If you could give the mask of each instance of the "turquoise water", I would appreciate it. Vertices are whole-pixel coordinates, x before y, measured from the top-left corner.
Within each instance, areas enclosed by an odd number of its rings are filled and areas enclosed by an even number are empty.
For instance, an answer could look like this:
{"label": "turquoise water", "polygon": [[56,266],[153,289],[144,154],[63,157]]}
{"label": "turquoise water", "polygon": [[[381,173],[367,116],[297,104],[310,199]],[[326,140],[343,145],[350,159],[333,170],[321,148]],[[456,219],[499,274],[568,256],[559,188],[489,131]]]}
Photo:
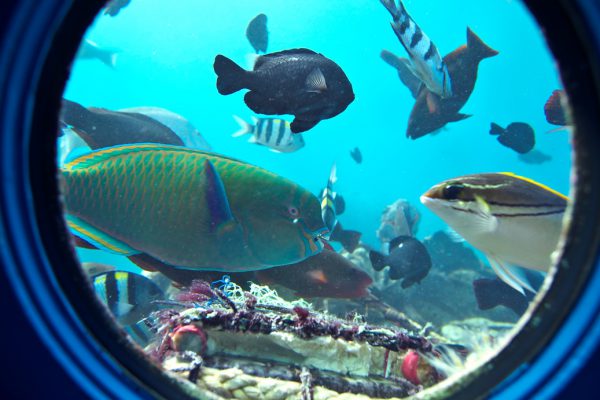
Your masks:
{"label": "turquoise water", "polygon": [[[75,61],[65,97],[84,105],[116,109],[140,106],[155,106],[169,109],[189,119],[200,131],[215,151],[264,167],[299,183],[316,194],[326,184],[332,162],[337,162],[338,180],[335,189],[346,199],[346,212],[339,218],[345,228],[362,231],[364,242],[374,247],[380,247],[375,233],[384,207],[400,198],[408,199],[422,214],[418,237],[423,238],[447,226],[419,203],[419,196],[432,185],[449,178],[472,173],[508,171],[534,179],[566,194],[569,188],[570,149],[566,131],[546,133],[555,127],[544,121],[543,106],[550,93],[561,86],[554,63],[532,18],[520,2],[507,0],[457,1],[414,0],[404,2],[412,17],[435,43],[443,56],[465,43],[467,25],[500,55],[481,61],[475,90],[461,111],[474,117],[448,125],[439,134],[427,136],[414,141],[405,137],[407,120],[414,101],[393,70],[379,58],[380,50],[387,49],[401,56],[407,56],[389,25],[390,15],[377,0],[229,1],[179,0],[171,3],[155,0],[135,0],[116,17],[100,16],[85,36],[103,47],[119,49],[116,70],[94,60]],[[304,47],[320,52],[340,65],[352,83],[357,98],[343,113],[318,125],[303,135],[307,146],[293,154],[276,154],[263,147],[247,143],[245,138],[232,138],[231,134],[240,128],[231,116],[238,115],[247,120],[253,115],[243,102],[244,91],[224,97],[216,91],[216,77],[212,65],[216,54],[222,54],[248,68],[247,57],[254,51],[244,35],[247,24],[258,12],[268,15],[269,52]],[[531,124],[536,132],[537,149],[552,156],[552,161],[539,165],[530,165],[519,161],[515,152],[501,145],[487,132],[492,121],[504,126],[517,120]],[[362,151],[364,163],[357,165],[348,153],[357,145]]]}

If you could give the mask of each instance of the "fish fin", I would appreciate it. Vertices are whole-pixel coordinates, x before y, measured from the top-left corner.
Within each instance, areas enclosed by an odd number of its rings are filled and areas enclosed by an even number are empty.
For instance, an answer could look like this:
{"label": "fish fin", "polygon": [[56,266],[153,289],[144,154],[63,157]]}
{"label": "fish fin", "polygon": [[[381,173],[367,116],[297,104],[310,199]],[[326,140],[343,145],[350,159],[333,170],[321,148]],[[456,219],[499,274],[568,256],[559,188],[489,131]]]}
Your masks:
{"label": "fish fin", "polygon": [[497,295],[497,286],[500,281],[496,279],[490,279],[484,278],[480,279],[473,280],[473,290],[479,310],[487,310],[492,309],[501,304],[500,296]]}
{"label": "fish fin", "polygon": [[114,254],[129,256],[140,252],[130,247],[126,244],[116,239],[92,226],[79,218],[67,213],[66,218],[67,224],[72,234],[80,239],[97,248]]}
{"label": "fish fin", "polygon": [[67,163],[62,167],[63,171],[69,172],[80,169],[84,169],[111,158],[118,155],[133,153],[150,149],[150,150],[173,149],[174,146],[151,143],[135,143],[133,144],[121,145],[99,149],[90,152],[76,158]]}
{"label": "fish fin", "polygon": [[492,122],[491,124],[490,131],[489,130],[490,135],[500,135],[506,132],[506,130],[499,125],[495,123]]}
{"label": "fish fin", "polygon": [[252,124],[254,125],[258,124],[259,120],[259,118],[255,116],[251,116]]}
{"label": "fish fin", "polygon": [[248,140],[248,143],[256,144],[260,144],[255,136],[251,136]]}
{"label": "fish fin", "polygon": [[329,281],[326,275],[323,270],[319,269],[315,270],[314,270],[307,272],[307,274],[313,281],[313,283],[322,284],[327,284]]}
{"label": "fish fin", "polygon": [[476,231],[481,233],[492,232],[497,229],[498,225],[498,220],[491,212],[489,204],[481,197],[476,195],[475,199],[477,207],[475,211],[476,218],[473,224]]}
{"label": "fish fin", "polygon": [[233,117],[238,124],[239,124],[241,129],[238,131],[232,134],[232,137],[238,137],[252,132],[253,128],[253,126],[238,116],[237,115],[233,115]]}
{"label": "fish fin", "polygon": [[411,236],[403,235],[396,237],[389,242],[389,248],[390,250],[401,245],[403,243],[412,238]]}
{"label": "fish fin", "polygon": [[518,267],[513,267],[487,253],[487,257],[491,267],[500,279],[507,284],[520,293],[525,296],[525,289],[526,289],[533,293],[536,293],[529,282],[523,271],[518,269]]}
{"label": "fish fin", "polygon": [[434,93],[430,91],[428,91],[426,95],[426,102],[428,110],[430,114],[434,114],[438,112],[439,108],[439,97]]}
{"label": "fish fin", "polygon": [[[336,183],[337,181],[337,172],[336,163],[334,162],[330,171],[329,179],[329,183],[332,185]],[[333,195],[334,199],[335,197],[337,194],[338,193],[334,193]]]}
{"label": "fish fin", "polygon": [[474,56],[477,61],[487,58],[495,56],[500,53],[487,45],[467,26],[467,48],[469,52]]}
{"label": "fish fin", "polygon": [[269,148],[269,151],[280,154],[283,153],[282,151],[271,148]]}
{"label": "fish fin", "polygon": [[308,92],[313,92],[320,93],[327,90],[327,86],[325,78],[322,72],[319,68],[315,68],[306,78],[306,84]]}
{"label": "fish fin", "polygon": [[473,115],[468,114],[458,113],[454,115],[448,117],[448,122],[457,122],[471,117]]}
{"label": "fish fin", "polygon": [[397,70],[400,80],[409,90],[413,98],[416,98],[422,86],[423,86],[420,78],[415,73],[411,63],[408,59],[399,57],[386,50],[382,50],[380,54],[382,59]]}
{"label": "fish fin", "polygon": [[117,57],[118,53],[116,51],[104,50],[100,50],[98,53],[98,59],[103,63],[109,67],[115,69],[116,67]]}
{"label": "fish fin", "polygon": [[226,95],[234,93],[246,87],[247,84],[246,77],[249,73],[230,59],[222,55],[216,55],[213,66],[214,70],[218,77],[217,80],[217,87],[219,94]]}
{"label": "fish fin", "polygon": [[296,117],[290,125],[290,130],[294,133],[300,133],[308,130],[314,127],[319,121],[320,120],[314,121],[310,121],[298,119],[298,117]]}
{"label": "fish fin", "polygon": [[560,126],[550,130],[549,130],[544,133],[551,134],[549,133],[554,133],[562,131],[567,131],[568,133],[569,127],[566,125],[562,126]]}
{"label": "fish fin", "polygon": [[385,255],[376,251],[373,250],[369,252],[369,259],[371,263],[374,270],[376,271],[380,271],[386,266],[385,259]]}
{"label": "fish fin", "polygon": [[445,230],[445,232],[449,238],[453,243],[461,243],[465,242],[465,239],[457,232],[453,229],[449,227]]}
{"label": "fish fin", "polygon": [[225,234],[239,228],[239,224],[235,220],[230,208],[228,199],[225,190],[224,185],[216,169],[211,161],[205,159],[203,169],[203,173],[207,182],[206,187],[206,204],[208,208],[210,217],[210,231],[220,235]]}

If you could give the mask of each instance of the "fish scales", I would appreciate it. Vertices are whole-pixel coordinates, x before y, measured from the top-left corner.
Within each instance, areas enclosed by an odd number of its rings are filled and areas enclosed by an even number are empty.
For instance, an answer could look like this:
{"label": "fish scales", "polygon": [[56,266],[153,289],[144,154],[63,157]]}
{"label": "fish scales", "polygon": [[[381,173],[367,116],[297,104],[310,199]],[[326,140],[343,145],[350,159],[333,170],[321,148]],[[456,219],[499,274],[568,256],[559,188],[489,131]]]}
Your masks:
{"label": "fish scales", "polygon": [[[126,244],[132,248],[171,265],[189,268],[237,269],[241,268],[256,269],[299,261],[322,248],[319,244],[314,243],[311,232],[322,228],[318,199],[292,182],[260,168],[225,157],[178,147],[144,145],[135,147],[122,146],[99,151],[100,155],[95,161],[93,155],[80,157],[64,168],[66,206],[69,214],[79,218],[105,234]],[[242,232],[237,236],[224,238],[212,232],[214,226],[207,197],[208,178],[205,169],[208,161],[214,168],[223,185],[227,201],[236,224],[239,220]],[[279,203],[293,205],[302,211],[303,223],[297,225],[291,222],[297,218],[280,218],[288,209]],[[277,235],[278,227],[291,235],[278,237],[273,243],[281,242],[280,254],[277,249],[265,250],[267,240]],[[250,248],[257,250],[262,255],[248,254]],[[224,206],[217,200],[217,207]]]}

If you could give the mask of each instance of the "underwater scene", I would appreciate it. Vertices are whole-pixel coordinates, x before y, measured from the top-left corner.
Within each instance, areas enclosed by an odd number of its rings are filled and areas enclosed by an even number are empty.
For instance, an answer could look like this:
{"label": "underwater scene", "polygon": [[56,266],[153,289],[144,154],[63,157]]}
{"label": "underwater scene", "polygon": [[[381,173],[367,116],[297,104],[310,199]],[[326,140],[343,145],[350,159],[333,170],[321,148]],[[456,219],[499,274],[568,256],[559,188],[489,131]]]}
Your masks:
{"label": "underwater scene", "polygon": [[480,365],[508,344],[520,319],[548,286],[544,282],[560,252],[560,237],[568,217],[571,159],[568,107],[556,66],[539,28],[523,4],[515,0],[445,2],[437,0],[274,1],[114,0],[107,2],[81,42],[63,98],[57,156],[66,221],[89,284],[130,338],[156,363],[200,397],[254,399],[404,398],[447,383]]}

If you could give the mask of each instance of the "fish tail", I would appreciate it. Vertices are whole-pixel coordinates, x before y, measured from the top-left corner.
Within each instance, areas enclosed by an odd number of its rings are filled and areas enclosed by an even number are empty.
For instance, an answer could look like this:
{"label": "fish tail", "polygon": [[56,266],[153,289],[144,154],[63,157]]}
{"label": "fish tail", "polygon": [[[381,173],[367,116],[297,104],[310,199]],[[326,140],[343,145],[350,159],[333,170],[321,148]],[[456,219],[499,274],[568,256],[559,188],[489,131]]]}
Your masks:
{"label": "fish tail", "polygon": [[217,87],[219,94],[226,95],[234,93],[246,87],[246,80],[245,78],[248,72],[242,68],[230,59],[222,55],[217,55],[213,66],[214,70],[218,77],[217,82]]}
{"label": "fish tail", "polygon": [[97,55],[99,60],[103,63],[111,68],[116,68],[117,54],[117,52],[113,51],[106,50],[102,51],[99,51]]}
{"label": "fish tail", "polygon": [[381,271],[386,265],[385,264],[385,256],[381,253],[373,250],[369,252],[369,258],[371,262],[373,269],[377,271]]}
{"label": "fish tail", "polygon": [[393,67],[399,70],[402,66],[402,59],[391,52],[385,49],[381,51],[380,55],[383,60],[388,64]]}
{"label": "fish tail", "polygon": [[237,115],[233,115],[233,117],[240,126],[240,130],[239,130],[232,134],[232,137],[238,137],[252,132],[253,130],[253,126],[238,116]]}
{"label": "fish tail", "polygon": [[481,60],[487,58],[492,57],[500,53],[487,45],[467,26],[467,47],[470,53],[474,55],[477,60]]}
{"label": "fish tail", "polygon": [[491,124],[490,131],[489,130],[490,135],[500,135],[504,133],[505,131],[505,129],[501,127],[501,126],[497,124],[492,122]]}

